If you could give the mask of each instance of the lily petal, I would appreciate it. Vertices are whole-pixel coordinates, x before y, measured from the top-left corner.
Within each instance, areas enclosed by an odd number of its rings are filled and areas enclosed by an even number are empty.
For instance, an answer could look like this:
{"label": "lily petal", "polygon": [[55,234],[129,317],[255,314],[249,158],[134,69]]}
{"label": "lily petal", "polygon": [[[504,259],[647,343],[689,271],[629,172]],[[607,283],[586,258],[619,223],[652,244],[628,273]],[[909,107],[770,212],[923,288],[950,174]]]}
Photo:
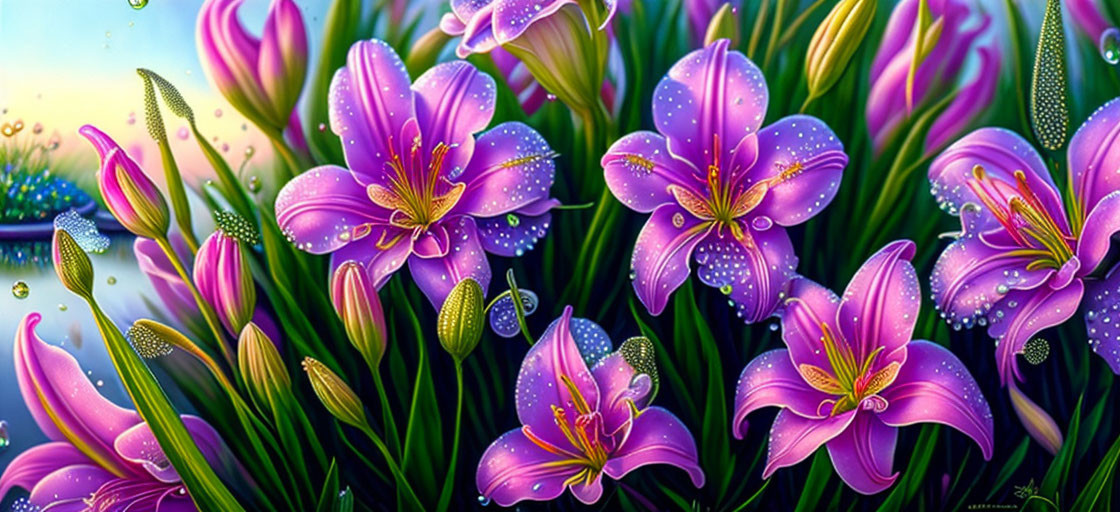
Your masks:
{"label": "lily petal", "polygon": [[[552,199],[544,199],[509,214],[488,218],[477,218],[476,220],[483,247],[489,252],[500,256],[511,257],[521,256],[524,252],[532,249],[538,240],[544,237],[551,224],[551,214],[548,210],[559,205],[559,201]],[[543,208],[545,213],[536,213]]]}
{"label": "lily petal", "polygon": [[18,487],[29,491],[34,488],[37,483],[51,473],[68,466],[79,465],[91,465],[92,461],[70,443],[63,441],[54,441],[33,447],[19,454],[8,464],[0,478],[0,497],[4,497],[11,488]]}
{"label": "lily petal", "polygon": [[788,349],[777,349],[762,353],[752,360],[743,370],[737,382],[732,425],[732,431],[737,440],[744,438],[748,427],[747,414],[764,407],[777,406],[786,408],[798,415],[808,418],[822,419],[821,406],[825,401],[836,398],[809,386],[793,364]]}
{"label": "lily petal", "polygon": [[883,348],[883,357],[878,357],[878,366],[898,359],[893,356],[896,350],[903,349],[911,339],[920,305],[920,287],[915,270],[910,262],[916,250],[915,244],[907,239],[890,243],[867,260],[854,275],[844,293],[837,311],[837,323],[844,337],[856,353],[856,361],[862,361],[876,349]]}
{"label": "lily petal", "polygon": [[670,184],[692,189],[698,196],[701,192],[695,185],[704,177],[691,165],[670,155],[665,138],[657,133],[646,131],[637,131],[629,134],[616,141],[601,159],[605,180],[613,195],[626,206],[638,212],[651,212],[660,205],[674,201],[673,195],[667,190]]}
{"label": "lily petal", "polygon": [[633,287],[637,296],[652,315],[659,315],[666,307],[669,296],[687,279],[690,272],[689,260],[694,248],[703,241],[711,229],[711,224],[698,219],[674,202],[658,207],[649,218],[637,238],[631,263]]}
{"label": "lily petal", "polygon": [[1120,374],[1120,305],[1120,271],[1113,270],[1105,279],[1098,281],[1090,281],[1086,283],[1086,292],[1084,300],[1085,313],[1084,318],[1086,329],[1093,352],[1104,358],[1114,373]]}
{"label": "lily petal", "polygon": [[1120,176],[1113,171],[1120,168],[1120,97],[1105,103],[1086,119],[1071,139],[1067,153],[1069,168],[1073,175],[1074,190],[1084,212],[1090,212],[1101,199],[1113,191],[1120,190]]}
{"label": "lily petal", "polygon": [[358,241],[349,243],[333,253],[331,257],[331,274],[345,261],[356,261],[364,264],[374,287],[380,289],[396,271],[402,267],[412,254],[414,242],[409,231],[390,226],[379,226],[371,230],[369,235]]}
{"label": "lily petal", "polygon": [[95,465],[70,465],[57,470],[44,477],[31,491],[28,501],[32,504],[42,509],[49,507],[49,511],[74,512],[89,510],[88,505],[82,501],[98,490],[101,486],[115,478],[113,474]]}
{"label": "lily petal", "polygon": [[1084,226],[1078,242],[1076,253],[1083,272],[1088,273],[1094,272],[1108,253],[1111,246],[1113,235],[1120,231],[1120,190],[1107,194],[1099,200],[1085,218]]}
{"label": "lily petal", "polygon": [[625,359],[621,353],[616,351],[598,361],[591,369],[600,391],[600,411],[603,417],[603,425],[605,433],[612,434],[631,418],[631,408],[642,410],[648,405],[652,384],[650,376],[645,374],[639,374]]}
{"label": "lily petal", "polygon": [[471,160],[475,145],[474,134],[485,128],[493,117],[496,93],[494,79],[487,74],[479,72],[474,66],[464,60],[437,64],[418,77],[412,87],[415,97],[415,111],[425,148],[432,149],[441,143],[451,147],[443,164],[444,175],[454,175],[463,170]]}
{"label": "lily petal", "polygon": [[764,230],[743,226],[744,237],[741,241],[726,230],[721,238],[718,233],[707,236],[701,244],[696,247],[694,255],[698,266],[697,275],[704,284],[720,289],[735,305],[738,315],[746,324],[761,321],[771,316],[778,308],[781,294],[795,274],[798,259],[785,229],[778,226],[770,226]]}
{"label": "lily petal", "polygon": [[293,240],[299,248],[314,254],[324,254],[338,250],[359,237],[356,232],[368,224],[387,224],[391,212],[378,206],[370,200],[365,189],[347,169],[332,165],[326,165],[313,168],[289,181],[280,191],[275,202],[276,220],[282,232]]}
{"label": "lily petal", "polygon": [[696,444],[690,432],[677,417],[670,412],[660,407],[650,407],[643,410],[633,421],[633,425],[623,444],[613,453],[603,469],[604,473],[618,481],[635,468],[651,464],[666,464],[675,466],[688,472],[694,486],[698,488],[704,486],[705,476],[699,464]]}
{"label": "lily petal", "polygon": [[1028,340],[1043,329],[1063,323],[1076,313],[1084,291],[1084,285],[1080,279],[1075,279],[1069,285],[1057,290],[1045,285],[1034,290],[1015,290],[1010,293],[994,307],[993,317],[1001,319],[989,327],[988,334],[998,341],[996,352],[997,367],[1002,385],[1006,385],[1008,380],[1013,377],[1022,380],[1019,374],[1016,357]]}
{"label": "lily petal", "polygon": [[840,332],[836,325],[837,311],[840,300],[832,291],[806,278],[797,278],[791,282],[789,296],[781,318],[782,338],[789,350],[790,358],[795,369],[804,364],[815,366],[819,368],[831,368],[831,363],[824,349],[822,324],[828,327],[831,332],[836,333]]}
{"label": "lily petal", "polygon": [[803,223],[814,216],[830,203],[838,190],[843,170],[849,162],[842,143],[825,123],[815,117],[800,115],[786,117],[762,129],[757,136],[761,154],[748,175],[754,184],[766,179],[771,182],[766,196],[751,214],[766,216],[783,227]]}
{"label": "lily petal", "polygon": [[409,258],[409,269],[414,281],[433,305],[438,310],[453,287],[465,278],[472,278],[480,284],[485,296],[491,277],[491,271],[475,222],[472,218],[464,216],[443,223],[449,236],[450,246],[445,256],[432,258],[423,258],[415,255]]}
{"label": "lily petal", "polygon": [[833,465],[841,479],[853,489],[862,494],[869,495],[883,491],[892,485],[898,477],[898,473],[891,470],[898,432],[897,428],[886,425],[873,414],[866,413],[857,415],[850,427],[826,444]]}
{"label": "lily petal", "polygon": [[490,217],[509,213],[547,198],[555,176],[555,154],[541,135],[531,127],[519,122],[505,122],[480,135],[474,156],[457,180],[467,184],[455,211],[478,217]]}
{"label": "lily petal", "polygon": [[850,426],[859,409],[854,409],[835,416],[819,419],[811,419],[800,416],[784,408],[776,416],[769,435],[769,445],[767,461],[762,476],[765,479],[769,478],[777,469],[794,465],[802,461],[812,454],[820,447],[842,433]]}

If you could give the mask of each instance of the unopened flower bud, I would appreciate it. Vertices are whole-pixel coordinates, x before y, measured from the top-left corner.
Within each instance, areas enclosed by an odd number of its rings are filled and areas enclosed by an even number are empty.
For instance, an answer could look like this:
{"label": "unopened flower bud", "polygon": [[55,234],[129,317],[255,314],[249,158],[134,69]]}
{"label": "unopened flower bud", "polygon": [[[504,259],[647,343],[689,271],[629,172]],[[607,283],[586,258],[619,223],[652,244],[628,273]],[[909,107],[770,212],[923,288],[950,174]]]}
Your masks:
{"label": "unopened flower bud", "polygon": [[220,229],[208,237],[199,248],[195,259],[193,278],[200,294],[216,310],[221,321],[231,335],[237,336],[247,323],[252,320],[256,304],[256,292],[247,255],[244,252],[241,241],[225,229]]}
{"label": "unopened flower bud", "polygon": [[274,343],[257,325],[249,321],[241,332],[238,344],[238,362],[239,370],[255,401],[259,404],[271,403],[290,392],[291,381],[283,361]]}
{"label": "unopened flower bud", "polygon": [[94,273],[89,257],[81,248],[72,236],[65,230],[55,229],[52,245],[52,256],[54,268],[62,284],[70,291],[87,300],[92,298],[93,281]]}
{"label": "unopened flower bud", "polygon": [[355,393],[341,378],[322,363],[307,356],[303,361],[302,365],[309,378],[314,391],[327,410],[340,421],[355,427],[364,428],[368,425],[365,416],[363,404]]}
{"label": "unopened flower bud", "polygon": [[730,46],[733,48],[738,47],[740,34],[739,33],[739,23],[735,11],[731,3],[724,3],[711,19],[707,27],[704,42],[704,47],[719,39],[729,39],[731,42]]}
{"label": "unopened flower bud", "polygon": [[336,270],[332,279],[331,294],[332,303],[344,326],[351,343],[363,356],[371,370],[377,367],[386,350],[387,334],[385,317],[376,289],[362,264],[352,261],[346,261]]}
{"label": "unopened flower bud", "polygon": [[108,208],[121,225],[137,236],[155,239],[166,238],[170,222],[170,213],[163,195],[135,161],[128,156],[121,147],[106,134],[95,127],[87,124],[78,131],[89,140],[98,152],[101,162],[97,177],[100,192]]}
{"label": "unopened flower bud", "polygon": [[481,337],[484,325],[483,320],[483,291],[479,283],[467,277],[456,284],[445,300],[438,315],[437,334],[440,342],[444,349],[459,363],[466,358],[477,345]]}
{"label": "unopened flower bud", "polygon": [[839,79],[864,38],[874,19],[877,2],[873,0],[840,0],[818,27],[812,38],[806,57],[806,76],[810,99],[819,97],[829,90]]}
{"label": "unopened flower bud", "polygon": [[1063,443],[1063,436],[1054,419],[1043,409],[1031,400],[1017,388],[1014,382],[1008,387],[1013,409],[1030,436],[1052,455],[1056,455]]}

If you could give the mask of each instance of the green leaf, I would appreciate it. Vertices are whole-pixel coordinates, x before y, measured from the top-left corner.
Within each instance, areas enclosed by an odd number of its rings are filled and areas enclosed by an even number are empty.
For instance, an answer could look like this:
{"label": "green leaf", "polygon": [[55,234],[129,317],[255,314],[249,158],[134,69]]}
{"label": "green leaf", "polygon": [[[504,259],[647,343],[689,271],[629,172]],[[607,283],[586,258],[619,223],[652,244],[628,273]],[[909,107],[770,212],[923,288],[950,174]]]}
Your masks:
{"label": "green leaf", "polygon": [[1026,455],[1031,440],[1029,436],[1025,436],[1023,440],[1007,459],[1005,463],[998,473],[994,483],[985,500],[990,500],[998,491],[1002,489],[1017,470],[1022,463]]}
{"label": "green leaf", "polygon": [[439,496],[441,484],[437,469],[445,466],[441,420],[443,416],[439,408],[434,388],[423,330],[412,304],[403,292],[403,288],[399,284],[393,288],[394,305],[404,311],[416,334],[418,359],[412,399],[406,431],[403,459],[401,466],[419,496],[434,498]]}
{"label": "green leaf", "polygon": [[[1064,443],[1040,483],[1038,496],[1058,501],[1058,491],[1065,485],[1073,460],[1074,451],[1076,446],[1079,432],[1083,398],[1083,394],[1078,400],[1066,434]],[[1045,510],[1044,500],[1031,501],[1034,510]]]}
{"label": "green leaf", "polygon": [[937,443],[937,437],[940,427],[935,424],[926,424],[921,427],[918,439],[912,452],[911,457],[906,469],[885,502],[879,508],[879,512],[906,510],[922,485]]}
{"label": "green leaf", "polygon": [[740,512],[760,498],[769,485],[772,480],[768,479],[763,482],[761,487],[749,498],[733,510],[735,512]]}
{"label": "green leaf", "polygon": [[361,15],[361,0],[335,0],[328,11],[324,25],[324,36],[323,45],[318,61],[318,66],[312,78],[308,92],[307,141],[316,161],[322,163],[344,164],[340,139],[328,129],[320,130],[319,125],[328,125],[329,87],[336,70],[344,65],[347,53],[352,43],[359,38],[357,30]]}
{"label": "green leaf", "polygon": [[335,505],[339,494],[339,489],[338,470],[336,460],[332,458],[318,501],[316,512],[329,512],[336,509]]}
{"label": "green leaf", "polygon": [[1120,436],[1118,436],[1106,454],[1072,506],[1071,512],[1096,510],[1099,502],[1107,506],[1109,493],[1115,487],[1113,483],[1118,459],[1120,459]]}
{"label": "green leaf", "polygon": [[832,475],[833,469],[831,461],[825,449],[818,449],[814,455],[808,475],[804,483],[794,512],[808,512],[818,510],[817,506]]}

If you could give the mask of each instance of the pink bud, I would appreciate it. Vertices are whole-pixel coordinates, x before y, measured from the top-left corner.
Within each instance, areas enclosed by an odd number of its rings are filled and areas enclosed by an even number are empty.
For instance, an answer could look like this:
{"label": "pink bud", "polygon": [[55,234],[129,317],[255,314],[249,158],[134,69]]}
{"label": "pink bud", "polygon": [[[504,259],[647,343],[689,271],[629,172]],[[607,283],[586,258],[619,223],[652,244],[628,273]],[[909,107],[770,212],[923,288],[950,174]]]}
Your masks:
{"label": "pink bud", "polygon": [[87,138],[98,152],[101,163],[97,178],[101,195],[112,214],[129,231],[139,236],[156,239],[166,237],[170,221],[170,214],[165,200],[160,191],[133,159],[129,157],[119,145],[105,133],[93,126],[88,124],[80,128],[79,133]]}
{"label": "pink bud", "polygon": [[376,368],[386,350],[387,332],[384,314],[376,289],[362,264],[352,261],[347,261],[338,267],[333,276],[331,290],[331,298],[335,309],[342,321],[351,342],[366,360],[371,369]]}
{"label": "pink bud", "polygon": [[248,322],[252,320],[256,301],[255,288],[247,256],[242,251],[241,242],[219,230],[210,235],[199,248],[194,264],[193,278],[200,294],[217,312],[224,326],[231,335],[236,337]]}

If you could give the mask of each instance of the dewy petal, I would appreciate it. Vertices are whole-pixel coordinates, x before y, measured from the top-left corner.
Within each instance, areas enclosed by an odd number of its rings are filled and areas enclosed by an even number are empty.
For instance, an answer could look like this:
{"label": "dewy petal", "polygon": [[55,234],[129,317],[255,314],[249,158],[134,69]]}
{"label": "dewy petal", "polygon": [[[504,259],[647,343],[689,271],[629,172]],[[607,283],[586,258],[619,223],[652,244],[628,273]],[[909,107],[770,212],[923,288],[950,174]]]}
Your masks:
{"label": "dewy petal", "polygon": [[815,117],[800,115],[786,117],[762,129],[758,134],[759,157],[748,175],[754,183],[767,179],[772,180],[766,196],[751,214],[765,215],[781,226],[790,226],[807,221],[829,204],[835,195],[848,160],[842,143],[827,125]]}
{"label": "dewy petal", "polygon": [[1020,353],[1027,341],[1043,329],[1061,324],[1073,316],[1077,310],[1085,287],[1080,279],[1075,279],[1067,286],[1056,291],[1049,286],[1042,286],[1032,290],[1015,290],[1011,292],[993,308],[994,312],[990,317],[1000,319],[990,325],[988,335],[997,340],[996,354],[997,366],[1001,383],[1005,385],[1012,376],[1022,381],[1017,368],[1016,354]]}
{"label": "dewy petal", "polygon": [[768,102],[768,90],[762,74],[758,67],[738,51],[729,50],[730,40],[720,39],[701,49],[691,52],[676,63],[658,85],[653,95],[653,117],[656,128],[668,139],[669,150],[702,171],[714,161],[712,151],[715,139],[719,137],[719,162],[728,162],[731,149],[735,148],[743,137],[758,130],[765,116]]}
{"label": "dewy petal", "polygon": [[313,168],[289,181],[280,191],[275,201],[275,211],[277,222],[282,232],[294,241],[300,249],[316,254],[332,253],[355,239],[355,228],[369,223],[382,224],[387,223],[391,212],[373,203],[364,188],[348,170],[334,165],[325,165]]}
{"label": "dewy petal", "polygon": [[90,510],[88,505],[81,501],[90,496],[104,484],[114,479],[113,474],[98,466],[85,464],[80,464],[63,467],[49,474],[39,481],[32,490],[28,500],[31,504],[43,509],[53,504],[48,510],[52,512],[57,511],[69,511]]}
{"label": "dewy petal", "polygon": [[692,435],[687,428],[677,417],[667,410],[660,407],[650,407],[643,410],[633,421],[633,425],[624,442],[611,455],[603,470],[610,477],[618,480],[634,469],[650,464],[669,464],[685,470],[689,475],[694,486],[698,488],[704,486],[705,476],[699,464],[696,445]]}
{"label": "dewy petal", "polygon": [[557,447],[571,449],[570,444],[557,425],[552,406],[560,407],[573,426],[577,414],[571,393],[561,377],[568,379],[580,393],[593,412],[599,409],[599,388],[591,372],[588,368],[572,336],[570,326],[572,309],[569,305],[558,320],[554,321],[526,355],[521,366],[516,387],[516,408],[519,421],[531,430],[532,434]]}
{"label": "dewy petal", "polygon": [[625,359],[621,352],[616,351],[598,361],[591,369],[600,391],[600,410],[602,414],[604,431],[608,434],[612,434],[626,422],[630,420],[631,406],[638,410],[644,409],[648,405],[652,382],[649,375],[639,374]]}
{"label": "dewy petal", "polygon": [[737,381],[732,424],[732,433],[738,439],[744,438],[748,427],[747,415],[760,408],[772,406],[784,407],[798,415],[810,418],[823,418],[820,405],[826,400],[836,398],[809,386],[795,367],[787,349],[775,349],[759,355],[746,365]]}
{"label": "dewy petal", "polygon": [[1071,139],[1067,153],[1069,168],[1073,176],[1075,196],[1079,199],[1083,212],[1090,212],[1100,200],[1112,192],[1120,189],[1120,176],[1116,171],[1120,166],[1120,97],[1105,103],[1087,118]]}
{"label": "dewy petal", "polygon": [[61,348],[46,344],[33,332],[41,317],[37,312],[25,316],[18,329],[13,354],[16,365],[16,374],[22,396],[40,429],[46,436],[56,441],[67,440],[99,465],[119,476],[131,475],[135,472],[112,450],[112,444],[117,435],[142,420],[135,411],[119,407],[101,396],[82,370],[75,358]]}
{"label": "dewy petal", "polygon": [[416,256],[409,258],[409,269],[414,281],[433,305],[438,310],[453,287],[465,278],[471,278],[480,284],[485,296],[491,277],[491,270],[474,220],[464,216],[456,219],[450,219],[442,224],[449,236],[450,245],[446,256],[427,259]]}
{"label": "dewy petal", "polygon": [[1108,194],[1099,200],[1092,209],[1088,211],[1084,222],[1084,226],[1077,245],[1076,254],[1084,274],[1093,272],[1109,252],[1113,235],[1120,231],[1120,190]]}
{"label": "dewy petal", "polygon": [[595,503],[600,499],[603,490],[602,485],[602,475],[600,474],[594,476],[590,484],[583,481],[575,483],[570,486],[573,495],[582,503],[586,505],[591,505]]}
{"label": "dewy petal", "polygon": [[385,42],[374,39],[355,43],[349,50],[346,66],[336,72],[330,86],[330,102],[329,117],[332,131],[340,137],[348,166],[362,184],[376,183],[385,186],[388,182],[387,165],[393,152],[400,152],[403,143],[413,142],[399,140],[406,123],[416,117],[410,79],[404,64],[394,50]]}
{"label": "dewy petal", "polygon": [[764,479],[769,478],[777,469],[794,465],[802,461],[823,445],[840,434],[850,426],[859,409],[855,409],[838,415],[820,419],[811,419],[800,416],[784,408],[778,413],[770,430],[767,462],[762,475]]}
{"label": "dewy petal", "polygon": [[893,384],[879,394],[888,402],[886,410],[878,414],[878,418],[888,425],[896,427],[932,422],[951,426],[972,438],[980,447],[985,460],[990,460],[993,453],[994,438],[993,419],[990,409],[975,380],[962,362],[946,348],[925,340],[913,340],[908,347],[908,356]]}
{"label": "dewy petal", "polygon": [[[114,441],[114,449],[123,458],[144,468],[152,478],[164,483],[175,483],[180,481],[180,477],[168,459],[147,423],[139,423],[119,435]],[[188,431],[206,459],[216,469],[221,469],[222,454],[226,449],[216,431],[200,418],[189,415],[182,415],[181,418]]]}
{"label": "dewy petal", "polygon": [[857,361],[862,361],[878,348],[883,348],[883,356],[876,359],[880,363],[895,359],[892,355],[896,350],[904,348],[911,338],[921,302],[920,287],[916,273],[910,261],[916,250],[915,244],[907,239],[888,244],[865,262],[852,278],[842,297],[837,313],[837,325],[849,344],[855,352]]}
{"label": "dewy petal", "polygon": [[795,369],[801,365],[805,364],[822,368],[832,367],[822,344],[822,324],[827,325],[830,331],[835,334],[840,332],[835,324],[836,314],[840,300],[832,291],[804,277],[794,279],[791,283],[785,309],[781,316],[782,338],[789,350],[789,356]]}
{"label": "dewy petal", "polygon": [[973,121],[990,106],[1000,78],[1001,61],[998,48],[991,46],[977,48],[980,61],[975,78],[963,87],[947,108],[940,114],[930,127],[926,137],[925,146],[926,151],[932,151],[947,143]]}
{"label": "dewy petal", "polygon": [[827,443],[828,452],[833,465],[841,479],[850,487],[861,494],[869,495],[878,493],[890,487],[897,478],[898,473],[891,470],[898,432],[897,428],[886,425],[873,414],[865,412],[857,415],[849,428]]}
{"label": "dewy petal", "polygon": [[412,87],[415,97],[416,116],[422,136],[424,149],[429,152],[441,143],[451,147],[442,166],[443,176],[455,176],[467,166],[475,147],[474,134],[485,128],[493,117],[496,93],[494,79],[487,74],[479,72],[473,65],[464,61],[453,61],[436,65],[418,77]]}
{"label": "dewy petal", "polygon": [[798,260],[786,230],[775,225],[763,230],[743,226],[744,240],[737,240],[729,230],[707,236],[695,250],[694,255],[698,266],[697,275],[704,284],[717,288],[734,303],[738,316],[748,323],[761,321],[771,316],[778,308],[781,295],[787,284],[794,276]]}
{"label": "dewy petal", "polygon": [[[509,214],[488,218],[477,218],[476,220],[483,247],[489,252],[504,257],[520,257],[525,251],[532,250],[537,241],[545,236],[551,224],[551,213],[547,210],[559,205],[559,201],[552,199],[544,199]],[[542,206],[546,208],[543,213],[536,213]]]}
{"label": "dewy petal", "polygon": [[[495,5],[493,19],[494,33],[498,42],[502,44],[515,40],[532,24],[537,21],[552,15],[562,8],[567,5],[578,5],[577,0],[496,0],[492,3]],[[589,30],[595,28],[589,26]]]}
{"label": "dewy petal", "polygon": [[[931,191],[939,202],[956,214],[965,203],[983,204],[966,183],[974,178],[973,167],[980,164],[989,177],[1014,185],[1014,172],[1022,170],[1031,189],[1039,198],[1053,218],[1064,225],[1066,217],[1058,191],[1042,159],[1030,144],[1019,135],[1003,128],[983,128],[972,132],[956,142],[944,151],[931,163],[928,176],[932,187]],[[983,222],[980,227],[989,227],[998,225],[991,213],[984,208],[982,214]]]}
{"label": "dewy petal", "polygon": [[30,491],[41,480],[49,474],[66,466],[79,465],[92,465],[92,461],[70,443],[63,441],[54,441],[33,447],[19,454],[8,464],[0,478],[0,497],[4,497],[11,488],[18,487]]}
{"label": "dewy petal", "polygon": [[629,134],[616,141],[601,159],[605,180],[613,195],[629,208],[641,212],[650,212],[659,206],[674,200],[668,189],[669,184],[692,189],[698,195],[702,191],[696,187],[704,177],[687,163],[670,155],[665,138],[655,132],[639,131]]}
{"label": "dewy petal", "polygon": [[690,272],[689,259],[694,249],[711,229],[711,225],[698,219],[675,203],[659,206],[649,218],[637,238],[631,263],[631,276],[636,294],[652,315],[659,315],[667,304],[669,295],[687,279]]}
{"label": "dewy petal", "polygon": [[1085,312],[1084,318],[1090,346],[1095,353],[1104,358],[1114,373],[1120,374],[1120,272],[1114,269],[1104,280],[1086,281],[1086,295],[1084,300]]}
{"label": "dewy petal", "polygon": [[[331,273],[344,262],[353,260],[364,264],[374,287],[380,289],[394,273],[404,265],[413,251],[413,241],[411,232],[390,226],[379,226],[374,228],[370,234],[359,241],[353,242],[334,252],[331,257]],[[379,247],[379,243],[387,244]]]}
{"label": "dewy petal", "polygon": [[495,1],[484,1],[479,11],[469,17],[459,17],[463,25],[461,31],[458,26],[452,23],[445,24],[446,29],[451,29],[448,33],[458,32],[461,37],[460,42],[456,49],[456,56],[465,59],[473,53],[488,53],[500,47],[494,34],[493,15]]}
{"label": "dewy petal", "polygon": [[519,122],[507,122],[496,126],[479,136],[473,158],[456,181],[468,184],[454,211],[478,217],[490,217],[505,214],[547,198],[555,176],[555,154],[541,135],[529,126]]}

